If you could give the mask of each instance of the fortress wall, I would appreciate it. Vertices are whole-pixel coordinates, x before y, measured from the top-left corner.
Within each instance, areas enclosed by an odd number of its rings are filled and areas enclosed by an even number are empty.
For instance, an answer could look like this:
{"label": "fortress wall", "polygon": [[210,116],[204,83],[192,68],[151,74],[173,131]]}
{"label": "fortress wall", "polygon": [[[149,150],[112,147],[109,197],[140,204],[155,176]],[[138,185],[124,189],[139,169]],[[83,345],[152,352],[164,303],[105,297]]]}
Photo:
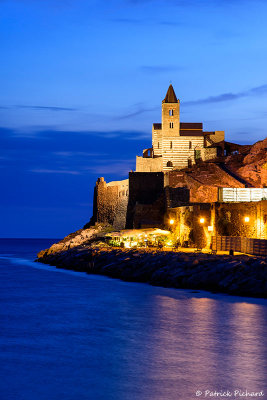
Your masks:
{"label": "fortress wall", "polygon": [[162,170],[162,157],[150,158],[145,158],[138,156],[136,158],[136,172],[161,172]]}
{"label": "fortress wall", "polygon": [[129,189],[128,186],[128,179],[120,181],[117,181],[106,183],[103,177],[102,177],[97,180],[95,189],[94,204],[94,220],[95,222],[111,224],[115,229],[121,229],[125,228],[126,220],[126,214],[127,210]]}
{"label": "fortress wall", "polygon": [[129,198],[126,227],[129,228],[147,226],[158,226],[162,221],[165,209],[164,180],[164,174],[161,172],[129,172]]}

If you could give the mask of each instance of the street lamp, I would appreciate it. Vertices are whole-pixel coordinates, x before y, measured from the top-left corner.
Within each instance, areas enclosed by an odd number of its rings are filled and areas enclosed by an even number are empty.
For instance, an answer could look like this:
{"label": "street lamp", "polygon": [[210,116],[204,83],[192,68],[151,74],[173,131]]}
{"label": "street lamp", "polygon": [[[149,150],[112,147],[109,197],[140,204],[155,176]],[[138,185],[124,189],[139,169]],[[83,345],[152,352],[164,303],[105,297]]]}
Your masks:
{"label": "street lamp", "polygon": [[203,224],[204,224],[205,220],[202,216],[199,220],[200,223]]}
{"label": "street lamp", "polygon": [[175,221],[173,220],[175,219],[170,219],[169,221],[170,225],[173,225]]}
{"label": "street lamp", "polygon": [[247,224],[250,220],[251,219],[247,216],[246,217],[245,215],[244,220]]}

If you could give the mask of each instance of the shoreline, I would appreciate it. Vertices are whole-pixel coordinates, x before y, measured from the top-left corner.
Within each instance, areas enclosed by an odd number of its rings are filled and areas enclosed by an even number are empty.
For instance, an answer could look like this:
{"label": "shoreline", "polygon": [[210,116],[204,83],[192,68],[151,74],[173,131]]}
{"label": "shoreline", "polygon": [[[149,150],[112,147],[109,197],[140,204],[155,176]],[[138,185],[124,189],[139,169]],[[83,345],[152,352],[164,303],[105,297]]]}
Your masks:
{"label": "shoreline", "polygon": [[125,281],[147,283],[151,285],[181,289],[203,290],[215,293],[222,293],[232,295],[261,298],[267,298],[267,258],[244,255],[223,255],[203,253],[196,253],[152,250],[112,248],[103,246],[98,247],[87,244],[82,244],[62,251],[42,250],[35,261],[61,268],[92,274],[103,275]]}

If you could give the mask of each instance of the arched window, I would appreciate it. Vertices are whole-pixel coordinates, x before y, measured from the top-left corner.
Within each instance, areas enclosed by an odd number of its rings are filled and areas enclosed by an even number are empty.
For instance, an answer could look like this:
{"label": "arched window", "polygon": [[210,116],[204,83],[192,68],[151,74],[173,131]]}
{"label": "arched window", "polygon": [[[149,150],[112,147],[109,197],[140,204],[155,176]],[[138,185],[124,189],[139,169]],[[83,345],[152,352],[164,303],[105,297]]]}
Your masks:
{"label": "arched window", "polygon": [[173,116],[173,109],[170,109],[169,112],[169,116]]}
{"label": "arched window", "polygon": [[172,149],[172,141],[170,141],[170,149]]}
{"label": "arched window", "polygon": [[170,161],[168,161],[166,166],[169,167],[173,167],[173,163]]}
{"label": "arched window", "polygon": [[173,128],[173,122],[170,122],[170,128]]}

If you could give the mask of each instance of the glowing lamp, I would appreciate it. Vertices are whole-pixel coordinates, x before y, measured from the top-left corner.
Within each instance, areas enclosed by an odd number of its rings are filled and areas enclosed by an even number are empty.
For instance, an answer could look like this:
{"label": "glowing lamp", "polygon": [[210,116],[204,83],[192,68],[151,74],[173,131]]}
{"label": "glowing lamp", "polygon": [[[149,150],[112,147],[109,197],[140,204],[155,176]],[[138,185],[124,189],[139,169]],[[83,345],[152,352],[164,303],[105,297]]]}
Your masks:
{"label": "glowing lamp", "polygon": [[174,224],[174,220],[172,219],[171,218],[169,222],[171,226],[172,225]]}
{"label": "glowing lamp", "polygon": [[204,224],[205,220],[204,218],[200,218],[199,222],[202,224]]}
{"label": "glowing lamp", "polygon": [[250,219],[247,215],[245,218],[244,216],[244,220],[247,224],[250,220]]}

